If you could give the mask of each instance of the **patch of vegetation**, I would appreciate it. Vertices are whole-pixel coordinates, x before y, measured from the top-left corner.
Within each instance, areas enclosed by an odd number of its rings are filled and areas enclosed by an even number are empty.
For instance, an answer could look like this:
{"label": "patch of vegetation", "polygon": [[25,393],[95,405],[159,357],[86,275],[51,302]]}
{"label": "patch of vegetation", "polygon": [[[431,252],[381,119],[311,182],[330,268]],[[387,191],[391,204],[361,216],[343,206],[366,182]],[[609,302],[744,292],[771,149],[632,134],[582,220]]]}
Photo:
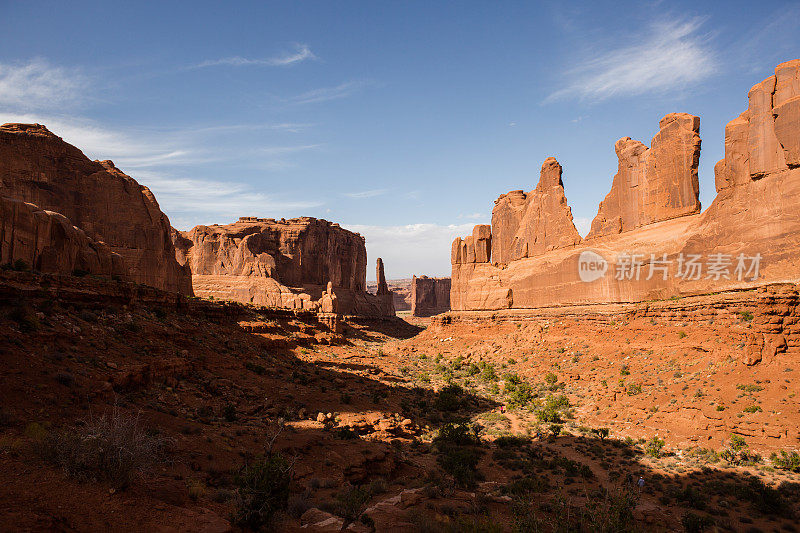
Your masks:
{"label": "patch of vegetation", "polygon": [[557,396],[553,395],[546,398],[544,404],[535,411],[537,417],[541,422],[557,424],[563,422],[563,418],[570,408],[570,403],[566,395],[562,395]]}
{"label": "patch of vegetation", "polygon": [[739,435],[731,434],[727,447],[719,455],[721,459],[733,465],[747,465],[757,463],[762,460],[757,454],[751,453],[745,439]]}
{"label": "patch of vegetation", "polygon": [[127,414],[114,407],[111,413],[87,419],[81,427],[46,436],[42,440],[42,452],[46,459],[61,467],[68,476],[83,481],[101,481],[110,483],[114,489],[121,489],[127,486],[136,476],[148,471],[163,459],[168,440],[148,431],[143,428],[137,415]]}
{"label": "patch of vegetation", "polygon": [[750,322],[753,320],[754,316],[751,312],[747,311],[739,311],[738,314],[741,321],[746,322]]}
{"label": "patch of vegetation", "polygon": [[645,449],[646,454],[652,457],[657,458],[661,457],[663,449],[665,445],[665,441],[657,436],[653,436],[646,444]]}
{"label": "patch of vegetation", "polygon": [[464,391],[462,387],[456,384],[450,384],[440,390],[433,404],[434,408],[440,411],[449,412],[456,412],[461,409],[464,402]]}
{"label": "patch of vegetation", "polygon": [[466,488],[471,488],[475,486],[476,482],[483,479],[482,474],[476,468],[481,456],[483,452],[477,449],[459,446],[448,447],[441,452],[437,458],[437,462],[445,472],[451,475],[458,486]]}
{"label": "patch of vegetation", "polygon": [[237,507],[234,517],[235,522],[241,526],[247,526],[255,531],[269,524],[276,512],[287,508],[289,495],[289,487],[292,475],[293,464],[288,462],[282,455],[270,452],[265,455],[257,457],[243,466],[235,476],[234,482],[237,487],[236,495]]}
{"label": "patch of vegetation", "polygon": [[770,459],[774,467],[783,470],[792,471],[790,472],[800,473],[800,455],[797,451],[787,452],[781,449],[780,454],[773,452],[770,457]]}
{"label": "patch of vegetation", "polygon": [[695,513],[688,510],[682,517],[681,522],[686,533],[702,533],[715,525],[715,521],[712,517]]}
{"label": "patch of vegetation", "polygon": [[736,389],[740,390],[748,393],[759,392],[763,390],[762,386],[755,384],[737,384]]}
{"label": "patch of vegetation", "polygon": [[433,440],[433,444],[441,446],[454,445],[458,446],[477,445],[481,442],[478,434],[477,427],[462,423],[450,423],[441,427],[437,435]]}
{"label": "patch of vegetation", "polygon": [[630,384],[627,388],[627,394],[630,396],[637,395],[641,393],[642,392],[642,388],[641,384]]}

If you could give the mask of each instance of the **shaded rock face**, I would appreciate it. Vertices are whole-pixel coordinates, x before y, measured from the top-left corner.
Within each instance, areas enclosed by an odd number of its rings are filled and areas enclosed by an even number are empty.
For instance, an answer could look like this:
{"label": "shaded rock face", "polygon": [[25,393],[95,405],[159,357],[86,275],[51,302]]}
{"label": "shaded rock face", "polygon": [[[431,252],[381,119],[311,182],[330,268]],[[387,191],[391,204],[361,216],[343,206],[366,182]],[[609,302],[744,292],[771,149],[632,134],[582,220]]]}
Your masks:
{"label": "shaded rock face", "polygon": [[413,316],[424,317],[435,315],[446,312],[450,310],[450,300],[451,282],[450,278],[430,278],[426,276],[415,277],[412,280],[412,305],[411,310]]}
{"label": "shaded rock face", "polygon": [[[383,316],[395,313],[374,296],[366,293],[366,250],[363,236],[341,228],[338,224],[309,217],[282,220],[241,217],[237,222],[225,225],[198,226],[187,232],[172,232],[177,258],[191,269],[194,289],[197,295],[276,307],[315,309],[330,282],[338,313]],[[386,289],[390,301],[392,294]]]}
{"label": "shaded rock face", "polygon": [[121,256],[113,252],[106,246],[87,237],[83,231],[72,225],[68,219],[59,213],[44,211],[32,204],[13,199],[0,197],[0,263],[5,264],[23,261],[28,267],[41,272],[59,274],[81,271],[91,274],[126,277],[127,273]]}
{"label": "shaded rock face", "polygon": [[698,170],[701,140],[699,134],[700,118],[684,113],[673,113],[665,116],[659,123],[660,130],[652,140],[650,149],[641,142],[626,137],[617,141],[614,147],[619,160],[618,171],[613,180],[612,189],[600,205],[587,240],[632,230],[649,224],[700,212]]}
{"label": "shaded rock face", "polygon": [[308,217],[280,221],[242,216],[239,221],[229,225],[198,226],[180,236],[184,238],[176,241],[179,255],[183,253],[194,276],[240,276],[258,278],[272,278],[289,287],[299,287],[307,284],[325,286],[330,280],[334,287],[361,291],[365,290],[366,252],[363,236],[342,229],[336,224]]}
{"label": "shaded rock face", "polygon": [[[491,235],[491,262],[477,263],[469,253],[470,241],[474,251],[474,235],[454,241],[451,255],[452,269],[451,307],[455,310],[529,308],[576,304],[646,301],[760,286],[774,282],[800,282],[800,168],[794,158],[800,138],[800,122],[795,111],[800,94],[800,59],[777,66],[775,74],[749,91],[749,109],[725,127],[725,158],[715,166],[718,194],[708,209],[700,214],[697,199],[698,119],[686,114],[666,115],[650,148],[626,138],[616,144],[621,167],[585,241],[540,252],[515,259],[513,242],[503,230]],[[528,200],[513,192],[504,199],[509,205],[500,210],[498,227],[523,219],[522,206]],[[770,352],[783,349],[777,332],[771,332],[774,337],[760,347]],[[685,263],[696,256],[701,268],[694,275]],[[509,209],[516,201],[519,214]],[[759,257],[757,272],[750,269]],[[718,276],[710,269],[716,264]],[[499,258],[512,257],[507,263]]]}
{"label": "shaded rock face", "polygon": [[492,214],[491,234],[485,236],[492,244],[491,260],[497,263],[507,263],[511,261],[540,254],[550,250],[578,244],[582,240],[574,225],[571,210],[567,204],[562,181],[562,167],[552,156],[544,161],[541,170],[540,179],[536,189],[526,194],[521,191],[513,191],[497,198]]}
{"label": "shaded rock face", "polygon": [[381,309],[379,313],[382,316],[392,316],[396,315],[396,311],[394,303],[394,296],[388,287],[385,275],[384,264],[381,258],[377,258],[376,265],[376,274],[377,288],[375,296]]}
{"label": "shaded rock face", "polygon": [[191,294],[191,279],[187,271],[177,263],[171,237],[169,220],[161,210],[151,191],[120,171],[109,161],[90,161],[81,151],[50,132],[43,125],[29,124],[6,124],[0,127],[0,180],[3,195],[34,204],[41,209],[59,213],[68,219],[71,224],[81,229],[91,240],[104,243],[113,252],[122,257],[129,278],[133,281],[169,291]]}

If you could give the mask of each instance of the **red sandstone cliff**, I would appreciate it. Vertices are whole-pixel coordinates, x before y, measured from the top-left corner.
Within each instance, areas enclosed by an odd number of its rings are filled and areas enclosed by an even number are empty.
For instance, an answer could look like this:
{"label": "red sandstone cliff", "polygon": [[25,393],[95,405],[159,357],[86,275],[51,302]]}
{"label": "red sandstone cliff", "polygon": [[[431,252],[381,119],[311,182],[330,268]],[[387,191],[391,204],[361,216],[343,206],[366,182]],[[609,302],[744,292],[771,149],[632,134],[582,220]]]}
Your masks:
{"label": "red sandstone cliff", "polygon": [[505,263],[522,258],[541,254],[550,250],[580,243],[581,239],[574,225],[571,212],[564,193],[562,178],[562,167],[552,156],[544,161],[541,169],[539,182],[534,190],[526,194],[521,191],[513,191],[499,197],[492,212],[491,239],[492,246],[491,261],[498,263]]}
{"label": "red sandstone cliff", "polygon": [[110,276],[115,275],[126,276],[127,274],[122,258],[107,247],[88,238],[83,231],[72,225],[67,218],[58,213],[40,210],[37,206],[17,200],[0,197],[0,263],[7,264],[23,261],[26,267],[45,273],[73,273],[77,271]]}
{"label": "red sandstone cliff", "polygon": [[653,137],[650,149],[642,143],[626,137],[616,141],[615,150],[619,160],[618,172],[614,177],[611,190],[601,204],[586,240],[631,230],[649,224],[700,212],[698,170],[701,141],[699,135],[700,118],[684,113],[667,114],[659,123],[660,131]]}
{"label": "red sandstone cliff", "polygon": [[[687,114],[670,114],[664,118],[650,148],[626,138],[617,142],[616,149],[620,159],[619,170],[585,241],[573,246],[554,246],[533,254],[515,256],[506,227],[513,227],[522,215],[506,216],[513,206],[502,206],[495,236],[495,216],[491,234],[478,226],[471,237],[453,242],[451,305],[454,310],[525,308],[587,303],[632,302],[758,286],[774,282],[800,282],[800,135],[800,59],[776,66],[775,74],[750,90],[748,110],[725,127],[725,158],[715,166],[718,195],[707,210],[699,214],[697,171],[700,143],[698,118]],[[476,260],[475,234],[479,231],[482,241],[490,244],[491,263]],[[606,269],[591,280],[580,274],[588,258]],[[524,242],[547,241],[547,228],[541,228]],[[497,204],[517,202],[517,211],[521,212],[520,194],[510,193]],[[695,254],[701,262],[700,271],[692,272],[686,264]],[[758,272],[749,269],[758,257]]]}
{"label": "red sandstone cliff", "polygon": [[35,204],[38,208],[59,213],[68,219],[70,224],[80,228],[91,241],[102,242],[113,252],[122,257],[127,276],[133,281],[166,290],[186,294],[192,294],[190,274],[177,263],[170,235],[170,225],[166,216],[160,209],[151,191],[120,171],[109,161],[91,161],[77,148],[65,142],[40,124],[6,124],[0,127],[0,181],[3,196]]}
{"label": "red sandstone cliff", "polygon": [[282,220],[242,217],[235,223],[224,225],[198,226],[187,232],[172,232],[178,261],[188,265],[192,273],[194,289],[198,295],[269,306],[310,309],[317,307],[329,281],[336,296],[339,313],[387,316],[394,315],[391,292],[383,285],[388,297],[377,297],[366,293],[366,250],[363,236],[341,228],[338,224],[309,217]]}

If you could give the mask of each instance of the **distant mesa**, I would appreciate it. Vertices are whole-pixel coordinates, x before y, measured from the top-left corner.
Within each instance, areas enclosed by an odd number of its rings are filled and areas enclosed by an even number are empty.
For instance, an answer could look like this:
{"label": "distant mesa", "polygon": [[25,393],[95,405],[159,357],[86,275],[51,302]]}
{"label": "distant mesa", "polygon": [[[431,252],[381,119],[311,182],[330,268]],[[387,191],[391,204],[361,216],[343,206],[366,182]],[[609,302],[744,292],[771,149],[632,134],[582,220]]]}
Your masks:
{"label": "distant mesa", "polygon": [[[578,235],[563,191],[561,166],[553,157],[545,159],[537,188],[527,193],[516,189],[496,199],[491,224],[475,226],[472,235],[454,240],[451,251],[452,274],[451,303],[452,310],[521,309],[586,303],[634,302],[752,287],[775,282],[800,282],[800,137],[800,59],[777,65],[775,74],[750,89],[748,109],[725,127],[725,157],[715,167],[716,198],[705,212],[700,213],[698,171],[700,152],[699,117],[684,113],[670,113],[662,119],[649,147],[626,136],[615,143],[619,169],[585,239]],[[698,276],[686,275],[685,260],[694,256],[708,262],[716,257],[721,275],[705,270]],[[580,258],[590,256],[609,262],[602,275],[580,276]],[[757,277],[736,275],[737,258],[760,258]],[[619,265],[633,258],[638,270],[620,273]]]}
{"label": "distant mesa", "polygon": [[431,278],[426,276],[414,277],[412,279],[411,291],[412,299],[411,315],[418,317],[426,317],[444,313],[450,310],[450,298],[451,282],[450,278]]}
{"label": "distant mesa", "polygon": [[[375,296],[366,292],[366,251],[364,237],[329,221],[308,217],[278,220],[270,218],[240,217],[238,221],[227,225],[198,226],[187,232],[172,231],[177,260],[191,271],[194,290],[198,296],[293,309],[318,310],[322,304],[320,300],[330,287],[336,301],[337,312],[341,314],[383,317],[395,315],[391,294],[384,282],[383,292]],[[383,274],[383,263],[379,258],[377,266],[378,273]]]}

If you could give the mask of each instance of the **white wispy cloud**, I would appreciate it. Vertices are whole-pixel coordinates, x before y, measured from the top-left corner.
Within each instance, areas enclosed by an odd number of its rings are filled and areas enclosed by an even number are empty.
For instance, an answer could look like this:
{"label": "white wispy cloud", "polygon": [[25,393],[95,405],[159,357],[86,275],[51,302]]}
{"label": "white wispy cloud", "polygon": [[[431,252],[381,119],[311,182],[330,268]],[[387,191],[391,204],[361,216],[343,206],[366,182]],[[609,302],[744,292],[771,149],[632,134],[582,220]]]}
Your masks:
{"label": "white wispy cloud", "polygon": [[[304,210],[322,205],[322,201],[310,200],[298,201],[278,195],[269,195],[255,190],[249,185],[233,181],[194,179],[174,175],[170,168],[192,165],[241,157],[241,152],[228,153],[212,143],[203,135],[197,140],[197,129],[192,128],[163,131],[153,130],[117,130],[104,127],[86,119],[75,117],[61,117],[33,114],[0,113],[0,123],[17,122],[45,124],[53,133],[79,148],[91,159],[112,159],[119,168],[153,191],[162,209],[169,215],[174,226],[186,229],[201,223],[229,222],[244,214],[270,216],[275,213],[300,215]],[[287,165],[285,157],[297,152],[312,149],[319,145],[263,147],[250,150],[253,154],[262,155],[262,166],[277,170]],[[207,133],[219,134],[259,126],[245,125],[209,127]]]}
{"label": "white wispy cloud", "polygon": [[44,59],[37,58],[21,63],[0,63],[0,107],[22,110],[53,109],[62,109],[66,106],[71,106],[79,103],[85,98],[88,85],[88,78],[78,69],[54,66]]}
{"label": "white wispy cloud", "polygon": [[359,91],[369,84],[369,82],[361,80],[355,81],[348,81],[333,87],[322,88],[311,90],[285,100],[286,103],[298,105],[317,103],[345,98],[350,96]]}
{"label": "white wispy cloud", "polygon": [[374,190],[356,191],[358,192],[343,193],[343,196],[354,199],[366,199],[376,197],[387,193],[389,189],[372,189]]}
{"label": "white wispy cloud", "polygon": [[105,127],[85,118],[34,113],[0,113],[0,123],[12,122],[39,123],[46,125],[53,133],[79,148],[92,159],[111,159],[122,169],[186,166],[230,160],[238,160],[246,157],[261,168],[276,170],[292,166],[287,158],[294,154],[319,148],[323,144],[306,144],[252,147],[242,146],[222,148],[213,142],[224,135],[259,129],[273,129],[283,131],[291,131],[281,124],[245,124],[219,125],[202,128],[147,129],[135,128],[120,130]]}
{"label": "white wispy cloud", "polygon": [[710,47],[708,35],[700,34],[703,19],[663,21],[652,24],[645,35],[634,38],[635,44],[606,51],[594,57],[581,62],[564,73],[566,86],[550,95],[545,102],[568,98],[577,98],[590,101],[598,101],[618,96],[637,95],[647,93],[659,93],[682,88],[706,79],[718,70],[716,55]]}
{"label": "white wispy cloud", "polygon": [[[369,264],[374,265],[376,258],[381,257],[384,261],[387,278],[392,279],[409,278],[413,275],[450,276],[450,253],[452,241],[457,237],[471,234],[474,224],[443,225],[428,223],[417,223],[405,225],[387,226],[342,224],[347,229],[360,233],[365,237]],[[368,268],[368,272],[371,277],[374,269]]]}
{"label": "white wispy cloud", "polygon": [[283,216],[290,214],[301,214],[305,210],[321,206],[324,202],[313,200],[297,201],[280,196],[267,194],[253,190],[250,185],[236,182],[183,178],[148,170],[138,170],[135,176],[139,182],[149,187],[155,195],[163,211],[169,214],[173,225],[184,230],[199,224],[222,223],[233,222],[243,215],[269,217],[279,213]]}
{"label": "white wispy cloud", "polygon": [[204,61],[194,66],[194,68],[201,68],[217,66],[286,66],[298,63],[307,60],[317,59],[307,44],[297,44],[294,51],[285,53],[281,55],[269,58],[248,58],[236,56]]}

